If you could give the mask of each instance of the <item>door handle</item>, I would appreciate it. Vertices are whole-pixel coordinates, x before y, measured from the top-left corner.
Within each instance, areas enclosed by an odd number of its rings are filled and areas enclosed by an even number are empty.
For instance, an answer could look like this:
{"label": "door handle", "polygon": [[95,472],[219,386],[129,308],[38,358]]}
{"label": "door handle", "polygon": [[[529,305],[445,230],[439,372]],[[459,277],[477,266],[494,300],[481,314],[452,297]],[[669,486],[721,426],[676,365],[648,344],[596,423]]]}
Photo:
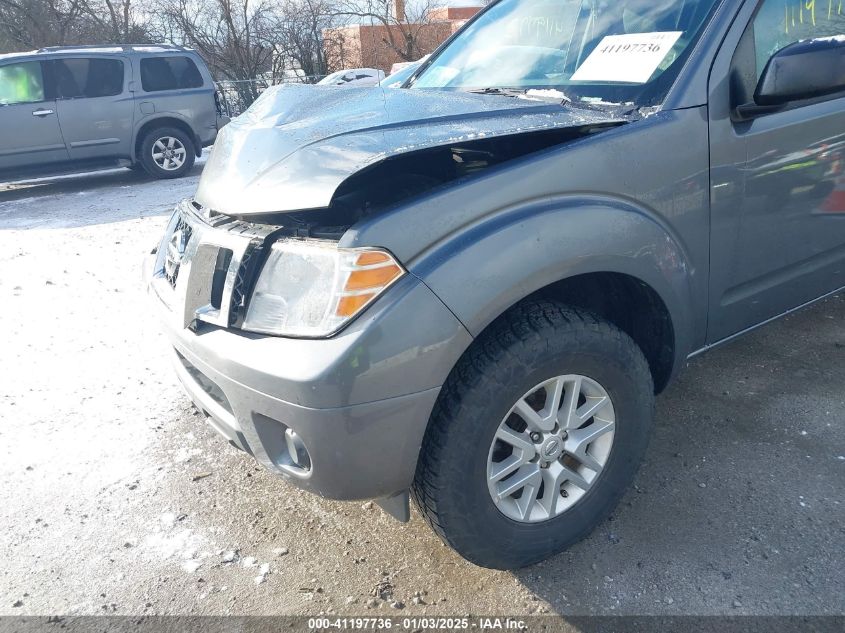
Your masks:
{"label": "door handle", "polygon": [[54,110],[50,109],[40,109],[32,112],[33,116],[43,117],[54,114]]}

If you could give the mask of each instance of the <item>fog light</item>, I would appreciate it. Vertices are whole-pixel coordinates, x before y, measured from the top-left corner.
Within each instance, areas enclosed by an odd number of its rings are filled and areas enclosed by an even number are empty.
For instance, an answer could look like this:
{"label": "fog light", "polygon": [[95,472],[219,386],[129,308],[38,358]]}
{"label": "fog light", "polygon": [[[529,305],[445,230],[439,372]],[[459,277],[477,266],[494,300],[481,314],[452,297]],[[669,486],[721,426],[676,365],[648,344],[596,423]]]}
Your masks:
{"label": "fog light", "polygon": [[[285,432],[285,437],[287,456],[282,456],[281,463],[300,470],[306,472],[310,471],[311,467],[310,455],[300,437],[292,429],[288,428]],[[290,463],[285,464],[286,461]]]}

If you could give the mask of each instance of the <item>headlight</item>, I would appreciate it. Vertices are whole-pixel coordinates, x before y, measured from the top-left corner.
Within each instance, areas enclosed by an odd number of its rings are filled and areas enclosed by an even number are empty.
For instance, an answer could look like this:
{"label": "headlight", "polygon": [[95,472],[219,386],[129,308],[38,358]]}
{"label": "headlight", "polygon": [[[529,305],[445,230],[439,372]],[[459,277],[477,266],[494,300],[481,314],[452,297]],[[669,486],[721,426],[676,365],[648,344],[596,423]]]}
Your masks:
{"label": "headlight", "polygon": [[406,272],[388,252],[378,249],[342,249],[333,244],[295,240],[283,240],[273,244],[250,299],[242,329],[256,332],[286,336],[321,337],[330,335],[362,311],[378,296]]}

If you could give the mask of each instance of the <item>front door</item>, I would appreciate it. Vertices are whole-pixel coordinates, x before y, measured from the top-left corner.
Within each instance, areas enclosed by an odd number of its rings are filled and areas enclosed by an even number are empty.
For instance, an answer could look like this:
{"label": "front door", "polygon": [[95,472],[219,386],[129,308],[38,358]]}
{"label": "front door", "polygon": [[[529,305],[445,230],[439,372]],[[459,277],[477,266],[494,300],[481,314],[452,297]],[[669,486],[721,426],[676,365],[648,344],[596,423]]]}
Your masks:
{"label": "front door", "polygon": [[845,34],[845,10],[839,2],[792,0],[749,1],[716,59],[711,77],[710,102],[711,166],[711,267],[708,342],[715,342],[845,286],[845,97],[794,103],[784,110],[741,121],[733,114],[735,106],[752,101],[755,87],[771,55],[796,40]]}
{"label": "front door", "polygon": [[117,57],[72,57],[49,61],[49,74],[55,82],[59,120],[71,159],[76,160],[123,157],[130,158],[134,106],[132,93],[128,89],[131,78],[131,64]]}
{"label": "front door", "polygon": [[67,160],[68,156],[63,140],[56,113],[56,103],[45,86],[42,64],[36,60],[0,64],[0,170],[11,170]]}

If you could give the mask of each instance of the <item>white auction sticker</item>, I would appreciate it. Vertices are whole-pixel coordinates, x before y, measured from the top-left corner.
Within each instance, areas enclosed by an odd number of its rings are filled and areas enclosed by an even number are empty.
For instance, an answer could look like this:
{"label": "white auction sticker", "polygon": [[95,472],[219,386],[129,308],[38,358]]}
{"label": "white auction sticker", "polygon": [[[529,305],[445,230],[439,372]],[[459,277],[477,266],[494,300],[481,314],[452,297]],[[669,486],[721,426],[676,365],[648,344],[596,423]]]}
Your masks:
{"label": "white auction sticker", "polygon": [[606,36],[571,77],[573,81],[622,82],[629,83],[646,83],[684,32],[654,32],[648,33],[613,35]]}

